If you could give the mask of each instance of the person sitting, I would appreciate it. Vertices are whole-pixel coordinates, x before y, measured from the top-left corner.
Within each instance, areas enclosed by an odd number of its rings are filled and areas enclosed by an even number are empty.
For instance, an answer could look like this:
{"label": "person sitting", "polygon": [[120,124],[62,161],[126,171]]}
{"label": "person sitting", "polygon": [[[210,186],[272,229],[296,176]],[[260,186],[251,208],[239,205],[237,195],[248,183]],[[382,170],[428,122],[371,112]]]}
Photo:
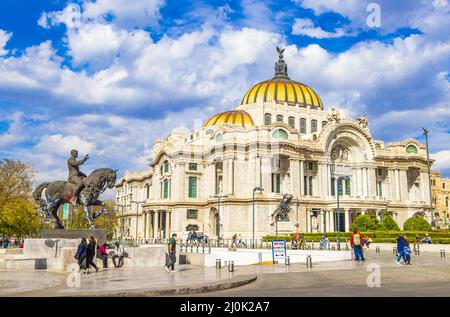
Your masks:
{"label": "person sitting", "polygon": [[373,240],[370,235],[367,235],[364,240],[364,244],[366,247],[366,249],[368,249],[370,244],[374,241]]}
{"label": "person sitting", "polygon": [[[116,248],[112,256],[112,260],[115,268],[119,268],[123,266],[124,262],[123,258],[126,256],[123,245],[118,242],[115,243]],[[118,263],[116,263],[116,259],[119,258]]]}
{"label": "person sitting", "polygon": [[321,241],[320,242],[320,248],[325,249],[327,248],[329,244],[329,240],[326,234],[325,233],[322,237]]}
{"label": "person sitting", "polygon": [[103,264],[103,268],[108,268],[108,254],[106,251],[108,244],[104,243],[98,249],[97,253],[97,257],[101,259]]}
{"label": "person sitting", "polygon": [[432,244],[432,241],[428,233],[427,233],[425,238],[422,242],[425,244]]}
{"label": "person sitting", "polygon": [[300,236],[298,233],[294,235],[291,241],[291,249],[297,249],[299,248],[299,244]]}

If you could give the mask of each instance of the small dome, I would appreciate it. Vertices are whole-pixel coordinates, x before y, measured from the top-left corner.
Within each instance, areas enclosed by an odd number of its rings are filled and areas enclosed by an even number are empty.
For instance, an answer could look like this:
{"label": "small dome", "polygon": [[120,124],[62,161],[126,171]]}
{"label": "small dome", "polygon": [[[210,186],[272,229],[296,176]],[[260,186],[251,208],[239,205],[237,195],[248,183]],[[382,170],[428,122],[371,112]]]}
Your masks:
{"label": "small dome", "polygon": [[251,104],[258,102],[273,102],[282,104],[286,103],[290,105],[299,105],[307,108],[307,106],[318,109],[323,109],[323,105],[319,96],[308,86],[302,83],[290,79],[287,72],[287,65],[283,58],[284,49],[277,47],[279,58],[275,65],[275,75],[272,79],[261,82],[255,85],[247,91],[242,100],[241,105]]}
{"label": "small dome", "polygon": [[240,110],[235,110],[231,111],[228,111],[217,114],[208,120],[203,124],[204,127],[216,125],[235,125],[244,127],[253,127],[254,123],[252,118],[246,111]]}

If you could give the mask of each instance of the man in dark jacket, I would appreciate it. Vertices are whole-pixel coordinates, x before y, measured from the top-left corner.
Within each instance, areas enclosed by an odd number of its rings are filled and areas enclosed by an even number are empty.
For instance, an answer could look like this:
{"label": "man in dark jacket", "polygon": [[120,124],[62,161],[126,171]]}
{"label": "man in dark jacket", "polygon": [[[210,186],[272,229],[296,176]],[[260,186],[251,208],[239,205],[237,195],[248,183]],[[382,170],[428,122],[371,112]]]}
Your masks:
{"label": "man in dark jacket", "polygon": [[82,237],[81,240],[80,244],[78,246],[77,251],[75,257],[78,261],[78,264],[80,268],[80,270],[85,269],[86,269],[85,261],[86,259],[86,249],[87,245],[86,238]]}
{"label": "man in dark jacket", "polygon": [[403,233],[397,238],[397,249],[398,255],[396,260],[396,264],[398,265],[402,265],[400,264],[400,260],[402,257],[406,264],[406,262],[404,254],[404,249],[407,244],[406,240]]}
{"label": "man in dark jacket", "polygon": [[94,260],[96,256],[97,246],[95,238],[92,235],[90,238],[89,244],[87,245],[86,252],[86,266],[88,271],[91,266],[96,270],[96,271],[97,273],[99,269],[98,268],[94,262]]}
{"label": "man in dark jacket", "polygon": [[365,261],[364,254],[363,256],[363,251],[364,241],[362,236],[359,231],[355,228],[353,232],[350,236],[350,244],[351,248],[353,248],[355,256],[355,261]]}

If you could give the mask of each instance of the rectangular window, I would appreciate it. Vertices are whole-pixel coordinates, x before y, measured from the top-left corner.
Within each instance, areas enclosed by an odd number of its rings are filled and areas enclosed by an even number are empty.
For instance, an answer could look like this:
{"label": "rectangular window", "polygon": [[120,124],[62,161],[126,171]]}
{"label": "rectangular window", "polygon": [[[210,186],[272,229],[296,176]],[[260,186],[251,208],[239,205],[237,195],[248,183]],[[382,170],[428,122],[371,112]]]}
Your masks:
{"label": "rectangular window", "polygon": [[341,179],[342,180],[337,182],[338,190],[338,195],[342,195],[343,193],[343,185],[342,187],[343,180]]}
{"label": "rectangular window", "polygon": [[197,171],[197,163],[189,163],[189,170],[196,171]]}
{"label": "rectangular window", "polygon": [[302,118],[300,120],[300,126],[299,124],[300,129],[300,133],[302,134],[306,134],[306,119]]}
{"label": "rectangular window", "polygon": [[150,196],[150,185],[147,185],[147,189],[146,187],[147,191],[146,196],[148,200]]}
{"label": "rectangular window", "polygon": [[308,188],[307,181],[308,177],[306,176],[304,176],[304,195],[308,195]]}
{"label": "rectangular window", "polygon": [[349,179],[345,179],[345,191],[346,195],[351,195],[350,186],[350,179],[348,178]]}
{"label": "rectangular window", "polygon": [[331,178],[331,195],[334,196],[335,196],[336,192],[335,190],[336,182],[335,178]]}
{"label": "rectangular window", "polygon": [[311,176],[309,176],[309,195],[313,196],[311,195],[313,195],[313,177]]}
{"label": "rectangular window", "polygon": [[197,177],[189,177],[189,188],[188,192],[189,194],[189,198],[197,198]]}
{"label": "rectangular window", "polygon": [[168,193],[170,192],[169,185],[169,180],[167,179],[166,178],[163,182],[163,198],[168,198],[170,194]]}
{"label": "rectangular window", "polygon": [[377,181],[377,195],[378,197],[382,197],[382,181]]}
{"label": "rectangular window", "polygon": [[198,217],[198,210],[192,209],[188,209],[187,212],[187,219],[197,219]]}
{"label": "rectangular window", "polygon": [[312,120],[311,123],[311,133],[317,132],[317,120]]}
{"label": "rectangular window", "polygon": [[280,174],[276,173],[272,173],[272,192],[279,193],[281,192],[281,181]]}
{"label": "rectangular window", "polygon": [[314,163],[312,162],[308,162],[308,170],[313,171],[314,169]]}
{"label": "rectangular window", "polygon": [[169,171],[169,162],[165,161],[163,164],[163,169],[164,173],[170,172]]}
{"label": "rectangular window", "polygon": [[291,128],[295,128],[295,118],[293,117],[289,117],[288,119],[288,123]]}

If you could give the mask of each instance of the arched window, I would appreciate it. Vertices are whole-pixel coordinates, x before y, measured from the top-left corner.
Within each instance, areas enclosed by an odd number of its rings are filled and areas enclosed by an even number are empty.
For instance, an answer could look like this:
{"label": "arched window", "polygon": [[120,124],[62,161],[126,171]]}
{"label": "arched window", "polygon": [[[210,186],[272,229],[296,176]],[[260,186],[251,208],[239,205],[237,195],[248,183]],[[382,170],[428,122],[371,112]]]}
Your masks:
{"label": "arched window", "polygon": [[311,119],[311,133],[317,132],[317,120],[313,119],[312,121]]}
{"label": "arched window", "polygon": [[276,138],[288,139],[288,133],[285,131],[281,129],[278,129],[276,130],[272,133],[272,135],[275,139]]}
{"label": "arched window", "polygon": [[221,143],[223,140],[223,135],[220,133],[216,135],[215,139],[217,143]]}
{"label": "arched window", "polygon": [[288,118],[288,123],[291,128],[295,128],[295,118],[291,116],[291,117]]}
{"label": "arched window", "polygon": [[301,118],[300,121],[300,129],[299,129],[301,134],[306,134],[306,120],[305,118]]}
{"label": "arched window", "polygon": [[266,125],[270,125],[272,121],[272,117],[270,113],[266,113],[264,116],[264,124]]}
{"label": "arched window", "polygon": [[276,117],[276,121],[279,122],[283,122],[283,120],[284,120],[282,115],[277,115]]}

